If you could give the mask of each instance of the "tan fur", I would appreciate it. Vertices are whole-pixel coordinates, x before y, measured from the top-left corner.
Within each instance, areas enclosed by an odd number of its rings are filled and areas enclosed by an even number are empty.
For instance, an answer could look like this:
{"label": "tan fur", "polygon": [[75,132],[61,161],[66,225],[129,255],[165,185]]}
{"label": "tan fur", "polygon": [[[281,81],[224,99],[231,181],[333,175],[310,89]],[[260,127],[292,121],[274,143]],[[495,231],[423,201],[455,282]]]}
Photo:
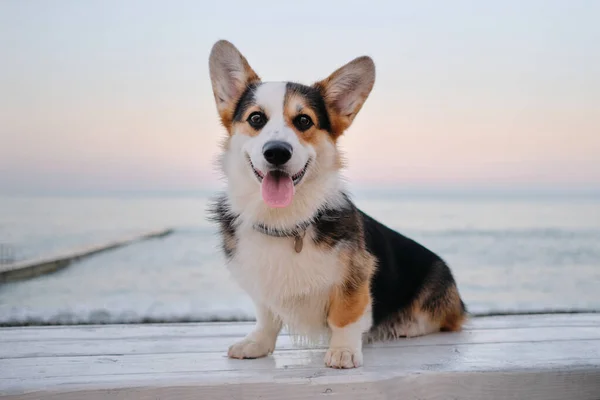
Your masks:
{"label": "tan fur", "polygon": [[[363,249],[356,251],[344,251],[340,253],[340,259],[346,266],[346,274],[344,282],[345,290],[350,291],[362,285],[364,281],[370,282],[375,272],[376,264],[376,260],[370,253]],[[361,239],[361,243],[363,243],[362,238]]]}
{"label": "tan fur", "polygon": [[458,331],[462,330],[462,327],[466,320],[466,317],[463,312],[460,302],[460,298],[457,287],[452,285],[447,291],[445,296],[447,306],[444,308],[441,307],[433,312],[433,317],[438,319],[438,322],[442,331]]}
{"label": "tan fur", "polygon": [[[256,72],[252,69],[247,60],[234,45],[227,41],[221,40],[214,45],[211,52],[209,65],[211,81],[215,100],[222,124],[231,135],[232,129],[232,123],[236,102],[249,84],[260,82],[260,78]],[[237,59],[238,65],[234,65],[229,62],[232,56]],[[233,82],[232,85],[227,85],[226,82]]]}
{"label": "tan fur", "polygon": [[328,312],[328,321],[338,327],[343,327],[358,320],[366,310],[367,305],[371,304],[370,283],[375,270],[375,258],[365,250],[353,251],[340,251],[339,260],[345,267],[345,278],[342,285],[334,287],[331,291],[330,296],[330,304]]}
{"label": "tan fur", "polygon": [[[305,101],[305,97],[293,93],[286,96],[284,104],[284,115],[287,125],[294,130],[301,143],[312,145],[318,153],[321,147],[327,143],[331,143],[335,145],[338,136],[332,136],[329,132],[320,129],[316,126],[318,119],[317,115],[313,109]],[[296,129],[293,123],[293,119],[302,114],[309,116],[315,124],[309,129],[303,132]],[[334,168],[340,170],[345,167],[341,154],[336,147],[335,161]]]}
{"label": "tan fur", "polygon": [[[307,144],[318,145],[318,142],[322,140],[327,140],[333,142],[331,135],[326,131],[317,128],[318,119],[317,115],[313,109],[305,103],[304,97],[293,93],[287,95],[284,101],[284,116],[287,126],[294,130],[302,144]],[[304,114],[311,118],[314,124],[311,128],[303,132],[298,130],[293,123],[293,119],[302,114]]]}
{"label": "tan fur", "polygon": [[231,126],[231,130],[230,134],[235,131],[237,133],[246,135],[252,137],[256,136],[260,134],[260,130],[255,129],[247,122],[247,118],[248,118],[250,114],[256,111],[263,111],[257,106],[253,106],[248,108],[241,119],[241,122],[232,122]]}
{"label": "tan fur", "polygon": [[461,301],[458,290],[454,284],[452,286],[440,287],[435,275],[427,281],[421,291],[415,303],[414,313],[421,312],[428,315],[430,322],[440,330],[451,331],[457,331],[461,329],[462,325],[466,319],[461,306]]}
{"label": "tan fur", "polygon": [[[324,153],[323,148],[330,143],[334,141],[332,137],[327,131],[321,130],[316,130],[306,139],[301,139],[301,142],[308,142],[315,148],[317,152]],[[337,148],[336,149],[335,154],[331,156],[334,157],[334,161],[335,161],[331,167],[331,170],[341,170],[344,166],[343,162],[341,158],[341,154]]]}
{"label": "tan fur", "polygon": [[327,318],[328,322],[338,327],[344,327],[354,322],[358,321],[365,311],[367,306],[370,302],[369,282],[365,281],[356,289],[349,292],[340,287],[336,287],[331,291],[330,298],[330,305]]}
{"label": "tan fur", "polygon": [[412,337],[421,336],[440,331],[460,331],[466,320],[466,316],[462,311],[459,294],[457,288],[453,285],[443,289],[444,292],[433,305],[429,297],[436,289],[426,286],[422,290],[417,300],[408,308],[399,312],[396,317],[386,322],[375,328],[368,334],[367,341],[370,342],[384,340],[392,340],[401,337]]}
{"label": "tan fur", "polygon": [[[330,117],[330,121],[334,138],[338,137],[350,126],[369,95],[374,85],[375,79],[375,66],[371,58],[367,56],[363,56],[357,58],[333,72],[329,77],[314,84],[313,86],[321,91],[325,99],[327,109]],[[345,103],[345,98],[350,92],[357,92],[358,97],[355,102]],[[366,76],[370,76],[370,79],[360,79],[359,76]]]}
{"label": "tan fur", "polygon": [[[233,131],[233,116],[235,111],[235,107],[236,103],[234,102],[227,105],[228,106],[220,110],[219,109],[219,113],[221,120],[222,125],[226,128],[227,132],[231,135]],[[247,81],[248,85],[253,83],[259,81],[259,79]],[[244,89],[241,90],[240,95],[242,94]]]}

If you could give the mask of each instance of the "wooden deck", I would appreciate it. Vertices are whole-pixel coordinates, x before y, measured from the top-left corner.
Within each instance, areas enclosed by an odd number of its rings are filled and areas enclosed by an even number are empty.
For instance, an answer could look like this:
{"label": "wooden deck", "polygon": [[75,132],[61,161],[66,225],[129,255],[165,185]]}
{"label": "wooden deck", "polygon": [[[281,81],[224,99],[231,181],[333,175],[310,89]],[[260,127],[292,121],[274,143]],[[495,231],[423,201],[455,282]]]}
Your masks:
{"label": "wooden deck", "polygon": [[351,370],[332,370],[323,366],[324,349],[299,349],[292,346],[289,336],[281,335],[274,355],[259,360],[231,360],[226,357],[227,346],[247,333],[253,323],[78,326],[11,328],[0,329],[0,399],[174,399],[317,399],[321,398],[378,400],[383,399],[554,399],[561,400],[600,399],[600,314],[475,317],[462,333],[444,333],[364,347],[364,367]]}

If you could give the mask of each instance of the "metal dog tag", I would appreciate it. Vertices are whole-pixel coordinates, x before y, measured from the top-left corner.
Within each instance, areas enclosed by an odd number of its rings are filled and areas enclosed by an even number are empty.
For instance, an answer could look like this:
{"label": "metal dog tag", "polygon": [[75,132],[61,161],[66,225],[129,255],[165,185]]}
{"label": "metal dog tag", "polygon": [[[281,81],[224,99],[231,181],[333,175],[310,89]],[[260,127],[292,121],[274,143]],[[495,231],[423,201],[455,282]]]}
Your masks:
{"label": "metal dog tag", "polygon": [[304,237],[306,234],[306,230],[303,230],[301,234],[297,234],[294,238],[294,246],[296,253],[300,253],[302,251],[303,247],[303,241]]}
{"label": "metal dog tag", "polygon": [[295,236],[294,245],[295,250],[298,254],[299,253],[302,251],[303,247],[303,237],[299,236]]}

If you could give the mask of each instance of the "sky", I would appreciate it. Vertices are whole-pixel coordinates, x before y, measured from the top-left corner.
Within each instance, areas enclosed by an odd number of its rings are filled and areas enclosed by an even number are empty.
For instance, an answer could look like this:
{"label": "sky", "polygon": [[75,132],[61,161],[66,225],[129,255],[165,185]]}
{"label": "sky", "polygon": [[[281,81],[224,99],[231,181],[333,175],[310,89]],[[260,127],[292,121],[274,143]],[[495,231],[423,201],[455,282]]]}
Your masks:
{"label": "sky", "polygon": [[208,74],[208,55],[214,42],[223,38],[235,43],[264,81],[292,80],[310,85],[359,55],[370,55],[378,69],[375,87],[355,121],[339,143],[349,164],[344,174],[353,184],[386,187],[550,187],[571,188],[600,187],[600,1],[410,1],[326,2],[240,1],[70,0],[2,0],[0,4],[0,193],[80,191],[193,190],[220,185],[214,163],[225,132],[219,123]]}

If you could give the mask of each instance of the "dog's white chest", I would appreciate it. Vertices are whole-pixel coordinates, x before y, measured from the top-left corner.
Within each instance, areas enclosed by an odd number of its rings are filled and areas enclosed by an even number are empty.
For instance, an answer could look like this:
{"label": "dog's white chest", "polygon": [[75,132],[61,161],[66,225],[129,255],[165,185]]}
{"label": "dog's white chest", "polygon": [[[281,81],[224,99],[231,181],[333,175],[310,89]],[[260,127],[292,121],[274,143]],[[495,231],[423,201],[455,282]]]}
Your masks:
{"label": "dog's white chest", "polygon": [[235,254],[229,266],[234,278],[240,285],[255,301],[268,307],[281,318],[288,329],[302,335],[318,334],[319,330],[326,329],[326,314],[330,290],[335,284],[339,284],[343,278],[343,271],[338,259],[336,250],[325,251],[314,245],[309,230],[303,240],[303,248],[299,253],[295,251],[294,238],[276,238],[248,229],[239,233]]}

